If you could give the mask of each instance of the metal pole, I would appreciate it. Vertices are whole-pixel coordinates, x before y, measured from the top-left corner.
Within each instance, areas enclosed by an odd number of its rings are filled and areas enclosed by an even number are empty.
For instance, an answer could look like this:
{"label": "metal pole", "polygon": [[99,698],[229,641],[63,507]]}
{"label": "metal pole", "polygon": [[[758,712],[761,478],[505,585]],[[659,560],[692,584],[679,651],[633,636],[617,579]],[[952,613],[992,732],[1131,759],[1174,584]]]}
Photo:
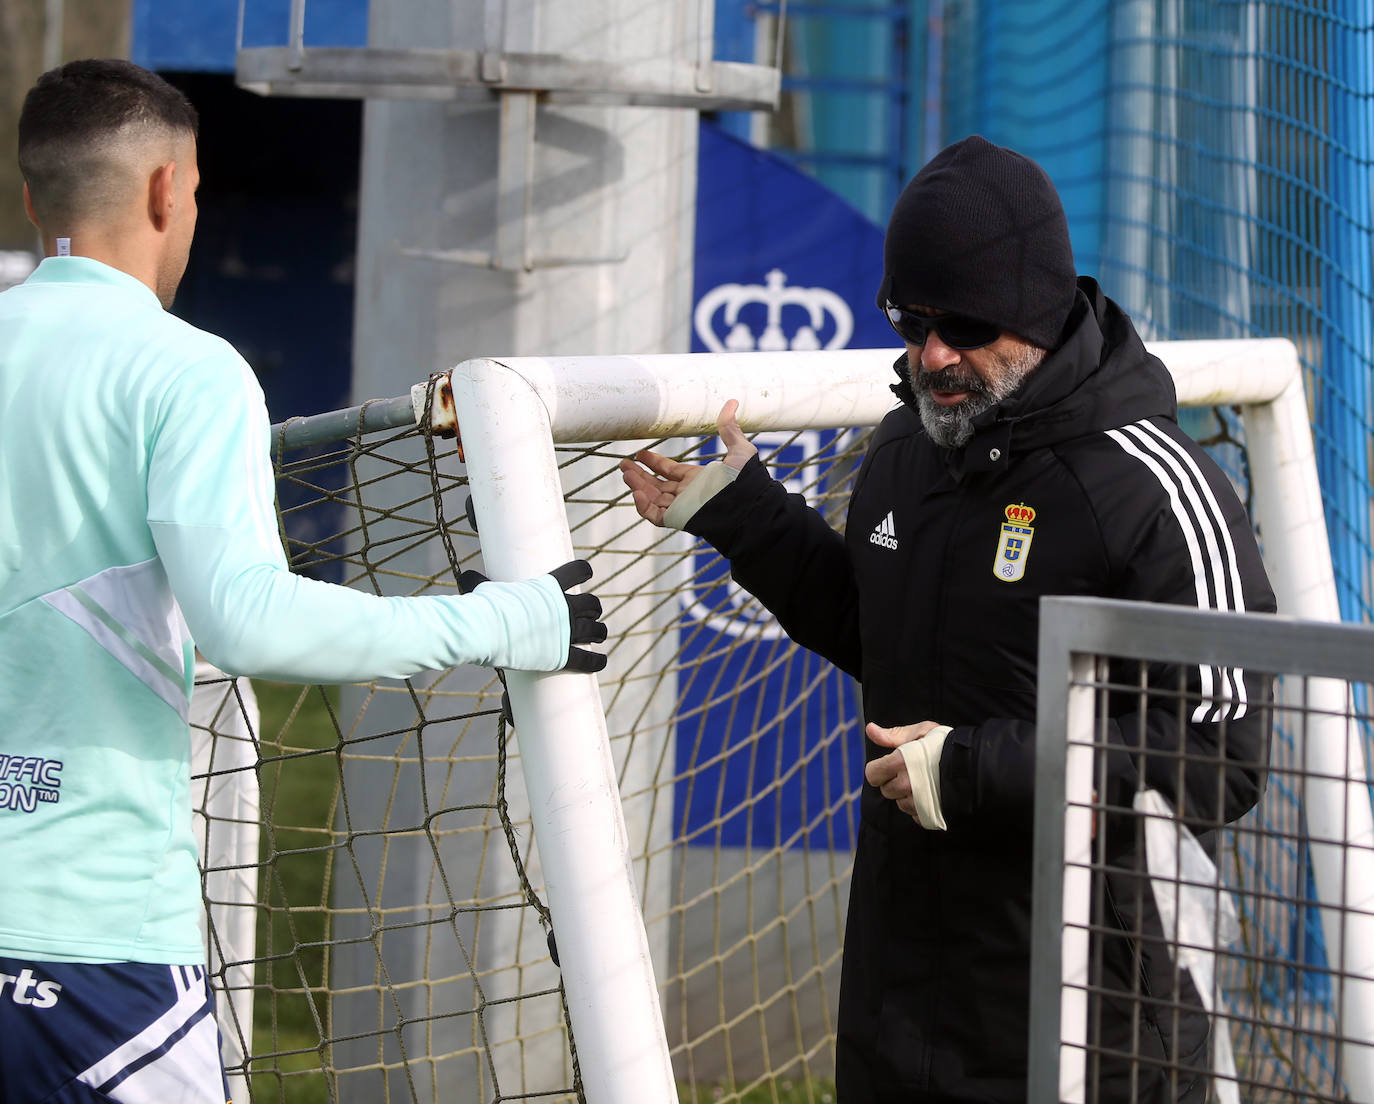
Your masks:
{"label": "metal pole", "polygon": [[943,100],[945,35],[944,0],[928,0],[927,13],[921,161],[922,165],[932,159],[943,147]]}
{"label": "metal pole", "polygon": [[290,17],[289,42],[292,59],[291,68],[296,69],[303,64],[306,0],[291,0]]}
{"label": "metal pole", "polygon": [[[1031,1104],[1081,1104],[1085,1097],[1091,903],[1092,783],[1094,691],[1088,683],[1094,673],[1093,657],[1068,653],[1066,668],[1043,661],[1037,692],[1037,731],[1056,736],[1038,744],[1036,757],[1030,993],[1046,996],[1057,991],[1059,1000],[1047,999],[1031,1020],[1028,1042],[1028,1099]],[[1065,642],[1054,634],[1055,622],[1041,621],[1039,651],[1044,658],[1066,654]]]}
{"label": "metal pole", "polygon": [[44,25],[43,58],[44,71],[49,70],[61,64],[63,56],[64,0],[45,0],[44,9],[45,21]]}
{"label": "metal pole", "polygon": [[1111,47],[1112,70],[1116,83],[1123,90],[1111,93],[1107,167],[1108,177],[1107,209],[1110,215],[1104,247],[1103,270],[1110,293],[1134,318],[1143,338],[1156,336],[1153,302],[1150,290],[1150,245],[1153,221],[1153,139],[1148,128],[1154,112],[1155,89],[1154,85],[1153,0],[1124,0],[1114,6]]}
{"label": "metal pole", "polygon": [[[681,351],[688,348],[693,268],[697,115],[679,108],[555,105],[526,92],[474,92],[449,103],[368,100],[365,109],[360,201],[354,400],[404,393],[415,382],[473,356]],[[483,53],[483,72],[498,80],[504,54],[598,59],[612,65],[650,58],[697,60],[710,55],[710,0],[486,0],[480,3],[376,4],[369,7],[369,47],[390,50],[442,47]],[[559,1002],[481,1001],[476,985],[491,993],[558,983],[539,925],[517,909],[463,916],[457,933],[473,953],[466,963],[456,939],[425,940],[423,931],[387,933],[387,965],[406,977],[456,977],[438,999],[481,1004],[484,1029],[509,1043],[491,1049],[490,1068],[503,1096],[544,1091],[571,1083]],[[666,967],[672,912],[666,907],[672,871],[671,817],[642,797],[624,811],[636,853],[648,856],[637,869],[652,947]],[[372,985],[378,958],[367,943],[335,957],[337,1033],[376,1031],[376,1009],[349,995]],[[499,835],[445,840],[445,865],[482,872],[485,896],[519,892]],[[488,1099],[492,1093],[457,1060],[434,1066],[439,1096],[449,1101]],[[596,547],[635,524],[620,508],[570,520],[581,546]],[[360,760],[349,796],[360,816],[399,816]],[[662,795],[635,773],[649,769],[645,742],[614,738],[629,792]],[[366,704],[369,730],[407,729],[416,719],[404,695]],[[669,678],[635,709],[647,730],[668,733],[675,683]],[[393,872],[377,891],[384,907],[428,899],[422,876],[409,886]],[[453,783],[450,802],[487,800],[493,779],[478,767]],[[474,487],[483,540],[457,539],[458,554],[481,567],[492,554],[484,505]],[[455,1018],[432,1025],[435,1053],[459,1049],[472,1024]],[[444,675],[444,691],[477,693],[490,683],[486,670],[464,669]],[[636,579],[638,556],[597,554],[597,576]],[[401,568],[427,576],[445,570],[438,540]],[[506,775],[512,816],[519,823],[527,801],[521,770]],[[527,871],[534,886],[556,877],[541,841]],[[676,607],[644,597],[645,629],[676,617]],[[427,729],[426,755],[443,755],[442,742],[463,739],[438,725]],[[571,484],[590,477],[579,461],[565,473]],[[580,1030],[576,1042],[584,1074],[591,1075]],[[607,680],[617,677],[619,659],[611,649]],[[350,1044],[359,1064],[371,1060],[360,1043]],[[406,786],[401,797],[419,803],[418,787]],[[416,851],[412,866],[428,870],[429,858]],[[393,1092],[407,1092],[399,1074],[391,1074]],[[390,870],[410,868],[396,859],[396,840]],[[612,716],[613,735],[625,731]]]}

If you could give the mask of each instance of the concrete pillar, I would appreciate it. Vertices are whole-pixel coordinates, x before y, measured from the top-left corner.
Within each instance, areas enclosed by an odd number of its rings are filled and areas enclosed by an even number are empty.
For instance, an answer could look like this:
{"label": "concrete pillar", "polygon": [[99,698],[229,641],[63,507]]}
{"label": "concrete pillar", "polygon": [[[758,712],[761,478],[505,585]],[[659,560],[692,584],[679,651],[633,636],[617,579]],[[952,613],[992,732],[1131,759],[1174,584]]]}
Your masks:
{"label": "concrete pillar", "polygon": [[[548,106],[529,93],[492,94],[479,90],[448,101],[369,100],[364,114],[353,401],[401,394],[428,375],[475,356],[668,352],[688,350],[698,117],[691,109],[611,106]],[[623,0],[488,0],[487,5],[372,5],[368,45],[558,55],[615,64],[647,59],[710,58],[710,0],[639,3]],[[373,984],[378,967],[373,942],[337,947],[333,953],[334,1036],[374,1030],[397,1017],[435,1016],[558,984],[546,949],[534,912],[510,909],[382,935],[383,961],[391,983],[429,982],[381,999],[346,995],[349,986]],[[570,1086],[557,999],[486,1008],[481,1040],[472,1016],[437,1019],[397,1033],[381,1047],[368,1041],[336,1047],[338,1068],[427,1051],[440,1054],[519,1035],[524,1043],[492,1045],[490,1068],[478,1057],[412,1069],[442,1100],[489,1100],[493,1075],[505,1096]],[[426,729],[424,770],[354,759],[345,768],[353,824],[420,823],[425,799],[447,807],[490,802],[494,771],[488,764],[442,762],[450,749],[465,757],[494,752],[495,718]],[[374,906],[446,904],[429,841],[419,837],[387,843],[386,884],[380,882],[381,843],[359,842],[358,857]],[[518,892],[503,837],[474,832],[444,837],[439,854],[455,895],[471,892],[480,869],[485,899]],[[625,810],[634,845],[662,856],[638,878],[648,900],[667,900],[669,815],[650,823],[647,796]],[[405,730],[417,719],[407,694],[369,701],[360,733]],[[614,716],[609,726],[625,790],[639,789],[659,755],[640,741],[629,764]],[[619,509],[591,518],[572,516],[575,544],[595,544],[634,525]],[[664,734],[674,688],[666,684],[655,701],[619,702],[641,728]],[[394,566],[423,575],[445,574],[446,552],[437,540]],[[358,907],[362,893],[347,861],[336,876],[336,907]],[[470,668],[445,677],[444,691],[490,686],[489,672]],[[375,1094],[375,1073],[340,1078],[341,1100]],[[513,759],[505,790],[514,819],[525,817],[518,762]],[[593,556],[600,579],[623,567],[634,573],[632,554]],[[662,930],[651,937],[659,963],[667,953],[667,911],[650,903]],[[334,935],[367,936],[368,922],[356,913]],[[452,813],[436,822],[441,830],[475,823],[478,814]],[[620,624],[640,616],[631,601],[617,601]],[[569,485],[591,475],[580,462],[564,473]],[[392,1072],[392,1091],[406,1099],[406,1073]],[[635,579],[623,574],[615,590],[633,590]],[[618,673],[614,647],[604,686]],[[675,615],[672,603],[660,603],[659,620]]]}

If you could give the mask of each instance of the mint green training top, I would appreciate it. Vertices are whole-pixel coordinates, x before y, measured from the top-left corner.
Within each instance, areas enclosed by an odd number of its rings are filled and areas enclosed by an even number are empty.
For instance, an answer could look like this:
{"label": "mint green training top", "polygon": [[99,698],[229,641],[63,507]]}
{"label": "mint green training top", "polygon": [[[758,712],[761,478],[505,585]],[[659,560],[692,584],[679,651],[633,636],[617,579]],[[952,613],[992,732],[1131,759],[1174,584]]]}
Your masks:
{"label": "mint green training top", "polygon": [[188,708],[195,647],[225,672],[293,681],[339,682],[394,677],[466,663],[548,671],[563,666],[571,631],[566,601],[553,577],[484,585],[471,595],[386,599],[289,574],[276,528],[269,425],[262,392],[246,363],[227,343],[166,313],[151,290],[132,276],[85,257],[46,258],[25,283],[0,295],[0,871],[0,954],[40,959],[194,964],[203,961],[200,884],[190,814]]}

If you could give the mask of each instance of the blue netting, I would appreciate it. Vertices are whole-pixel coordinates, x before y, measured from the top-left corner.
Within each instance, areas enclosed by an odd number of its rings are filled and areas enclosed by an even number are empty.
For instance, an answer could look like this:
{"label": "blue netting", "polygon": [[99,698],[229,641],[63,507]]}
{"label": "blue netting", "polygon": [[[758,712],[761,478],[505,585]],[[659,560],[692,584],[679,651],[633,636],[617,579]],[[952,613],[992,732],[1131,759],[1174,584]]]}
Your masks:
{"label": "blue netting", "polygon": [[1374,366],[1374,15],[1366,0],[1261,3],[1256,0],[1026,0],[1014,5],[975,1],[947,6],[944,141],[975,131],[1027,152],[1043,164],[1064,192],[1080,270],[1100,276],[1105,287],[1155,339],[1279,336],[1295,341],[1307,372],[1322,487],[1343,617],[1368,621],[1374,608],[1371,580],[1371,370]]}

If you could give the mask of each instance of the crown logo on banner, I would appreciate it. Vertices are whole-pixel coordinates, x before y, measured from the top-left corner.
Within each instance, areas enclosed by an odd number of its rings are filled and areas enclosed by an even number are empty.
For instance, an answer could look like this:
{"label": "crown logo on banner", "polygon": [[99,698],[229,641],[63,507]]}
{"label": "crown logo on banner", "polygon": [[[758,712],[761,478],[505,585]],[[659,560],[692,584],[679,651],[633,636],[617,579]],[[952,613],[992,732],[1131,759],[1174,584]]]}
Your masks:
{"label": "crown logo on banner", "polygon": [[1009,522],[1021,525],[1028,525],[1033,522],[1036,515],[1035,508],[1023,504],[1007,505],[1004,512]]}
{"label": "crown logo on banner", "polygon": [[[853,313],[843,298],[829,289],[821,287],[787,287],[785,272],[775,268],[766,275],[764,284],[722,284],[705,293],[697,303],[693,317],[694,329],[701,342],[712,352],[811,350],[844,348],[853,334]],[[762,304],[765,308],[763,330],[757,334],[740,317],[742,309],[752,304]],[[834,331],[823,344],[819,336],[826,328],[827,317],[833,321]]]}

